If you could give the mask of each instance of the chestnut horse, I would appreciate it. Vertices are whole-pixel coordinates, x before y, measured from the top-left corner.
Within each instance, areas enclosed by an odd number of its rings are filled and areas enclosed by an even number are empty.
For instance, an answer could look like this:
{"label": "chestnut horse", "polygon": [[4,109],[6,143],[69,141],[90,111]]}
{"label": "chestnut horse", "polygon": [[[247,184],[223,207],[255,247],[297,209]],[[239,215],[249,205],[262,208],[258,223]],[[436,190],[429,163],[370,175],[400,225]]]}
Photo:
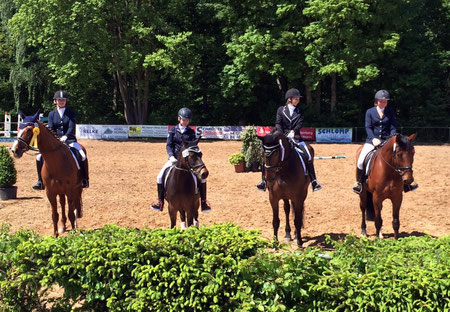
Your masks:
{"label": "chestnut horse", "polygon": [[165,188],[166,192],[165,198],[168,202],[168,210],[171,222],[171,228],[175,227],[177,213],[179,211],[182,229],[186,227],[186,216],[188,227],[192,225],[199,226],[198,219],[198,210],[200,201],[198,191],[198,183],[207,178],[209,173],[205,165],[202,160],[202,153],[198,145],[200,138],[189,142],[183,141],[179,156],[177,161],[168,174]]}
{"label": "chestnut horse", "polygon": [[[282,199],[284,203],[284,209],[286,217],[285,239],[290,241],[291,239],[289,222],[290,200],[294,211],[294,222],[298,247],[302,247],[301,229],[303,226],[304,202],[307,196],[310,179],[305,173],[302,163],[293,145],[288,140],[284,134],[276,130],[273,134],[268,134],[263,137],[258,137],[263,143],[265,174],[269,192],[269,200],[272,207],[273,215],[273,226],[275,243],[278,244],[278,231],[280,223],[279,214],[279,201]],[[314,157],[314,151],[312,147],[308,146],[311,156]]]}
{"label": "chestnut horse", "polygon": [[[61,142],[55,133],[38,120],[38,114],[32,117],[25,115],[24,122],[20,127],[21,129],[16,140],[13,145],[12,150],[13,154],[16,158],[20,158],[23,154],[31,148],[30,143],[32,140],[33,136],[37,137],[38,148],[44,160],[44,164],[41,173],[47,196],[52,208],[52,217],[54,228],[54,234],[56,237],[66,231],[66,223],[65,204],[67,195],[68,207],[68,216],[73,230],[77,230],[77,217],[82,218],[82,179],[80,171],[68,146]],[[57,209],[57,196],[58,194],[62,212],[62,224],[58,228],[59,215]],[[83,146],[84,153],[86,152]]]}
{"label": "chestnut horse", "polygon": [[[361,236],[367,236],[366,227],[366,210],[370,213],[374,213],[375,219],[376,235],[382,239],[381,226],[382,228],[382,220],[381,216],[382,204],[385,199],[390,199],[393,207],[393,223],[394,235],[396,239],[399,237],[399,226],[400,228],[399,213],[403,196],[404,183],[411,184],[414,180],[412,167],[414,159],[414,148],[412,141],[416,139],[416,134],[413,134],[408,137],[398,134],[394,134],[385,141],[382,145],[375,153],[370,163],[371,171],[368,177],[367,182],[363,184],[363,190],[360,195],[360,208],[362,213]],[[362,146],[357,151],[356,159],[358,159]]]}

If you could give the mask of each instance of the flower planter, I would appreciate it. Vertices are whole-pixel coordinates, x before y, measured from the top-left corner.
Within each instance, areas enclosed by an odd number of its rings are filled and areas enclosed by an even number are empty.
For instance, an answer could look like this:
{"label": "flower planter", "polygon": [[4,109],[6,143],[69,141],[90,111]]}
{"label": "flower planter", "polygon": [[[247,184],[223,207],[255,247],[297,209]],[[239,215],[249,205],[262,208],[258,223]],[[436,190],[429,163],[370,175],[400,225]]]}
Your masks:
{"label": "flower planter", "polygon": [[240,173],[245,171],[245,162],[240,162],[239,164],[235,165],[234,164],[235,170],[236,173]]}
{"label": "flower planter", "polygon": [[17,186],[11,186],[13,187],[4,188],[0,188],[0,198],[1,200],[16,199],[17,197]]}

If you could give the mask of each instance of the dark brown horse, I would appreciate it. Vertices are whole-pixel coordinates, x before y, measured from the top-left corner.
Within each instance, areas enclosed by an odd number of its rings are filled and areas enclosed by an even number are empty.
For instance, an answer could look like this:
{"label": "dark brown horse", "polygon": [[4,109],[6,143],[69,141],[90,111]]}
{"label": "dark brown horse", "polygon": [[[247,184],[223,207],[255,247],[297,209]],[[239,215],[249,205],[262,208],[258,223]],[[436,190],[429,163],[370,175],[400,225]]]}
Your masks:
{"label": "dark brown horse", "polygon": [[[279,214],[279,201],[282,199],[284,203],[284,209],[286,217],[285,239],[291,241],[289,221],[290,206],[289,201],[290,199],[294,212],[295,237],[297,238],[297,246],[302,247],[301,229],[303,225],[304,203],[308,193],[309,177],[306,175],[300,159],[295,149],[283,133],[276,131],[272,134],[269,134],[263,137],[259,137],[263,143],[265,175],[268,186],[269,194],[269,200],[271,204],[273,213],[274,242],[278,244],[278,231],[280,223]],[[311,156],[314,157],[314,151],[312,147],[308,146]]]}
{"label": "dark brown horse", "polygon": [[[414,147],[412,142],[416,137],[416,133],[407,137],[399,134],[395,134],[388,139],[374,155],[371,161],[371,171],[366,183],[363,184],[363,190],[360,195],[360,208],[362,213],[361,236],[367,236],[366,227],[366,210],[370,213],[374,213],[375,217],[376,235],[382,239],[381,226],[382,228],[382,220],[381,216],[382,204],[385,199],[390,199],[393,207],[393,226],[395,238],[398,238],[400,225],[399,214],[403,196],[404,183],[411,184],[414,180],[412,167],[414,159]],[[357,152],[356,159],[358,158],[362,148],[362,145]]]}
{"label": "dark brown horse", "polygon": [[198,219],[198,210],[200,201],[198,191],[198,183],[207,178],[209,173],[205,165],[202,160],[202,153],[198,146],[199,139],[189,142],[183,141],[178,161],[168,174],[166,185],[166,195],[165,197],[168,202],[168,210],[171,222],[171,228],[175,227],[177,213],[179,211],[182,229],[186,227],[186,217],[188,227],[192,225],[199,226]]}
{"label": "dark brown horse", "polygon": [[[16,140],[13,145],[12,150],[13,154],[16,158],[20,158],[24,153],[31,148],[30,143],[34,134],[37,138],[38,148],[44,159],[44,164],[41,173],[47,196],[52,208],[52,217],[54,228],[54,234],[56,237],[66,231],[66,219],[65,208],[66,196],[68,203],[68,216],[73,230],[77,230],[77,217],[81,219],[82,213],[82,177],[76,163],[68,146],[61,142],[54,132],[47,128],[44,124],[37,120],[37,115],[32,117],[28,116],[24,118],[25,123],[21,125],[21,129]],[[62,212],[62,224],[58,227],[59,217],[57,209],[57,198],[58,194]],[[86,152],[83,146],[83,150]]]}

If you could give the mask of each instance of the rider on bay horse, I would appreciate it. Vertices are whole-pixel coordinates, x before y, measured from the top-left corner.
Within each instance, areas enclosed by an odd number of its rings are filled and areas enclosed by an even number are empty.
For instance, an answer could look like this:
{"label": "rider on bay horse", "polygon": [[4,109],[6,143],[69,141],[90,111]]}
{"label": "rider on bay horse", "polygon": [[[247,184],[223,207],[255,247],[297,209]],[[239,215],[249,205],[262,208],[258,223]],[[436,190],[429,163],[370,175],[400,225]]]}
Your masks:
{"label": "rider on bay horse", "polygon": [[[151,204],[151,208],[155,210],[162,211],[164,206],[164,201],[165,193],[163,177],[165,170],[176,163],[180,152],[181,146],[183,141],[193,141],[197,138],[194,130],[188,126],[192,117],[192,111],[188,108],[181,108],[178,112],[178,118],[179,124],[169,130],[166,147],[169,158],[160,171],[157,177],[157,185],[158,197],[156,201]],[[201,181],[199,189],[201,201],[201,211],[204,212],[211,211],[211,208],[206,199],[206,179]]]}
{"label": "rider on bay horse", "polygon": [[[387,90],[378,90],[375,95],[375,106],[366,110],[365,121],[365,127],[367,135],[366,142],[363,147],[357,161],[357,180],[353,187],[353,191],[359,195],[362,191],[362,185],[365,179],[365,175],[363,165],[365,159],[368,153],[378,146],[391,135],[397,133],[396,124],[396,119],[393,110],[386,106],[391,98]],[[412,191],[418,188],[418,186],[414,181],[411,185],[405,185],[404,190],[405,192]]]}
{"label": "rider on bay horse", "polygon": [[[276,130],[277,130],[283,133],[306,152],[308,156],[307,168],[310,178],[313,191],[319,191],[322,187],[316,178],[313,160],[306,144],[301,137],[300,132],[304,118],[304,113],[300,106],[298,106],[301,97],[302,97],[298,89],[289,89],[285,95],[286,105],[278,107],[276,121]],[[264,166],[262,166],[262,181],[256,186],[258,190],[265,191],[267,186],[265,178]]]}
{"label": "rider on bay horse", "polygon": [[[55,109],[49,113],[47,127],[54,131],[63,143],[71,147],[75,147],[81,157],[81,161],[79,163],[82,176],[82,188],[89,188],[89,178],[88,167],[86,164],[87,157],[82,148],[78,143],[75,135],[76,117],[75,112],[66,106],[68,99],[67,92],[60,90],[55,92],[53,99],[57,109]],[[31,187],[35,190],[43,190],[44,186],[42,182],[41,172],[44,160],[39,152],[36,157],[36,164],[38,177],[38,181]]]}

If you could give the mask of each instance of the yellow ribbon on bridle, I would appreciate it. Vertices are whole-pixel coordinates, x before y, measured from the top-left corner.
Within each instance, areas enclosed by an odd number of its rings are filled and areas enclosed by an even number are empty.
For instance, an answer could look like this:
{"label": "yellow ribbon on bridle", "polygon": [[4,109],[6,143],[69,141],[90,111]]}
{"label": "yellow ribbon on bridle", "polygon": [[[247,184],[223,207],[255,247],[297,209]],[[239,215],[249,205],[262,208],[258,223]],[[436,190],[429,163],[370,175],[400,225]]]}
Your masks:
{"label": "yellow ribbon on bridle", "polygon": [[38,146],[37,137],[40,133],[40,131],[39,127],[35,126],[32,131],[33,131],[33,136],[30,142],[30,146],[34,149],[38,149]]}

